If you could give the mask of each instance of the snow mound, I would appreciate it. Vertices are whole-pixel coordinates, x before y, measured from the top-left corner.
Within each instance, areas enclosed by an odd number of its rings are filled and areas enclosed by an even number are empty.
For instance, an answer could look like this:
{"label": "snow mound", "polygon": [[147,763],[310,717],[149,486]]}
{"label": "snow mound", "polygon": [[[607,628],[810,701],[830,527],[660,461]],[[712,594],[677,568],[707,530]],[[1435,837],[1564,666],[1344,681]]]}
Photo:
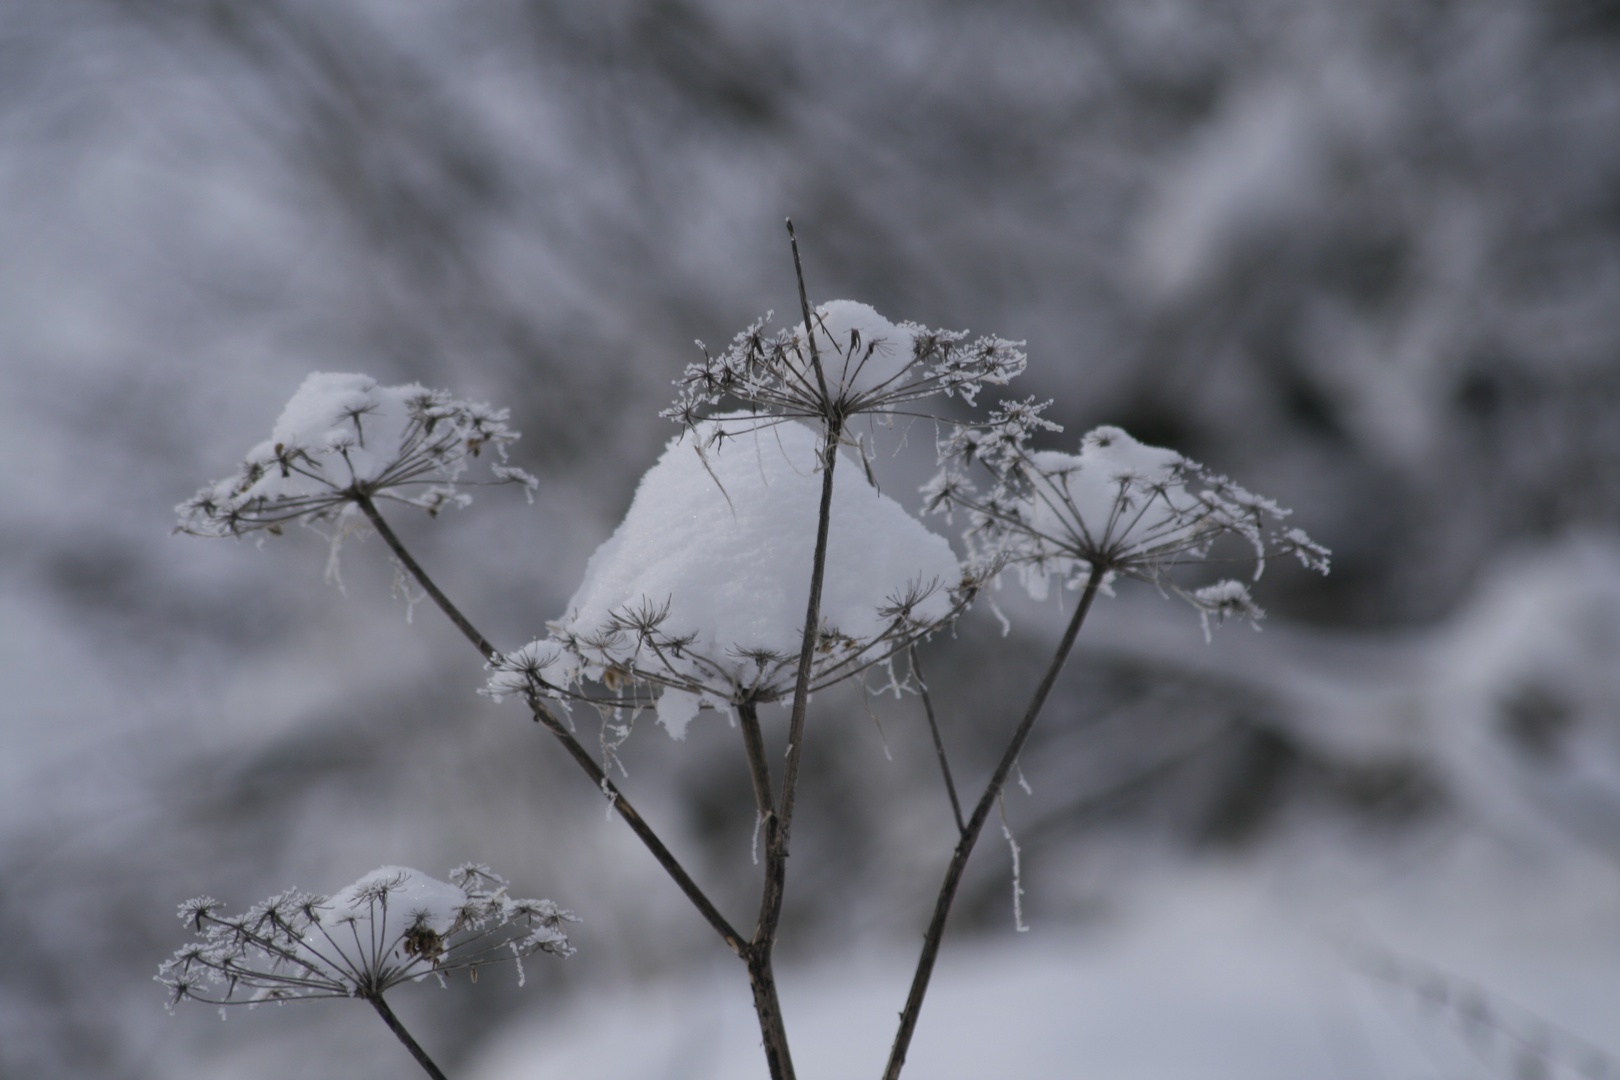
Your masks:
{"label": "snow mound", "polygon": [[[865,393],[891,386],[905,375],[914,358],[915,326],[895,326],[868,304],[850,300],[835,300],[817,306],[813,318],[816,328],[815,341],[829,389],[836,397],[838,388],[858,393]],[[801,322],[793,330],[795,342],[806,342],[804,326]],[[807,343],[801,351],[808,361],[809,351]]]}
{"label": "snow mound", "polygon": [[[375,920],[377,937],[386,941],[389,932],[415,927],[446,936],[456,924],[470,901],[469,894],[460,887],[431,877],[415,869],[396,866],[385,866],[370,872],[332,896],[320,910],[320,922],[330,930],[346,929],[350,923],[369,924]],[[343,935],[335,935],[338,941],[344,941]]]}
{"label": "snow mound", "polygon": [[[672,441],[640,483],[624,521],[592,557],[565,618],[552,625],[554,641],[533,643],[527,651],[545,667],[569,654],[574,678],[601,679],[614,665],[663,686],[659,717],[677,739],[698,708],[742,700],[772,700],[784,693],[800,650],[821,497],[820,435],[791,421],[729,437],[714,438],[729,417],[719,417]],[[846,462],[851,480],[834,486],[817,669],[832,673],[843,663],[851,673],[884,654],[871,652],[901,630],[934,625],[952,616],[963,572],[948,542],[911,517],[898,503],[858,480],[854,463]],[[499,670],[491,691],[516,692],[517,686],[501,686]]]}

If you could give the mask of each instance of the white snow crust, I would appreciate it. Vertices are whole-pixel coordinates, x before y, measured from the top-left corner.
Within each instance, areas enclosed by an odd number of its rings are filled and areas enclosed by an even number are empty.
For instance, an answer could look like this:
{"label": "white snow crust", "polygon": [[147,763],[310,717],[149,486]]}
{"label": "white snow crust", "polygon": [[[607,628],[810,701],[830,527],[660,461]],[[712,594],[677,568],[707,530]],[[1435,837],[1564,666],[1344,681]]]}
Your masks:
{"label": "white snow crust", "polygon": [[[391,936],[415,925],[441,935],[448,933],[469,901],[468,894],[458,886],[438,880],[412,868],[389,865],[373,870],[331,897],[321,909],[321,922],[330,932],[345,926],[351,921],[367,925],[376,918],[378,940],[391,940]],[[386,890],[386,905],[376,897]],[[333,937],[341,943],[347,936],[334,933]],[[368,939],[363,929],[360,938]]]}
{"label": "white snow crust", "polygon": [[[915,329],[909,326],[896,326],[869,305],[854,300],[833,300],[815,308],[816,341],[824,373],[833,392],[840,386],[855,393],[871,391],[901,376],[913,359]],[[796,341],[805,342],[804,324],[800,322],[793,331]],[[808,362],[809,352],[807,346],[802,352]]]}
{"label": "white snow crust", "polygon": [[[250,450],[246,461],[267,466],[261,478],[245,495],[273,498],[324,493],[328,485],[295,471],[288,475],[275,466],[278,447],[301,449],[315,461],[316,470],[341,483],[346,482],[352,467],[354,480],[372,480],[396,458],[402,436],[409,422],[406,402],[429,393],[418,384],[380,387],[375,379],[366,375],[316,372],[307,377],[285,407],[273,429],[271,438]],[[231,480],[221,481],[220,498],[231,496]]]}
{"label": "white snow crust", "polygon": [[[755,663],[739,654],[746,650],[766,650],[789,657],[799,654],[823,481],[816,467],[821,436],[795,421],[723,439],[698,452],[729,417],[719,417],[672,441],[640,483],[623,523],[589,560],[584,579],[556,630],[584,636],[607,625],[618,612],[670,605],[660,632],[671,637],[693,636],[691,651],[704,656],[745,683]],[[951,545],[862,480],[857,462],[844,461],[845,479],[835,485],[822,604],[822,632],[863,641],[880,635],[890,621],[879,610],[915,586],[933,590],[912,611],[918,621],[943,620],[953,608],[948,591],[962,578]],[[701,704],[718,704],[724,689],[711,696],[665,690],[659,717],[677,739]],[[671,670],[714,684],[716,680],[690,658],[664,656]],[[615,658],[629,658],[638,643],[628,634]]]}
{"label": "white snow crust", "polygon": [[[1176,526],[1176,519],[1199,505],[1180,483],[1178,471],[1187,461],[1176,451],[1145,445],[1115,426],[1096,427],[1083,438],[1079,454],[1040,450],[1029,455],[1032,463],[1046,478],[1038,483],[1028,522],[1036,533],[1061,541],[1069,536],[1081,540],[1081,547],[1098,549],[1128,545],[1133,537],[1141,537],[1155,547],[1174,544],[1192,533],[1194,525]],[[1057,558],[1020,567],[1021,581],[1035,600],[1047,596],[1049,571],[1054,565],[1065,578],[1083,570],[1083,560]]]}

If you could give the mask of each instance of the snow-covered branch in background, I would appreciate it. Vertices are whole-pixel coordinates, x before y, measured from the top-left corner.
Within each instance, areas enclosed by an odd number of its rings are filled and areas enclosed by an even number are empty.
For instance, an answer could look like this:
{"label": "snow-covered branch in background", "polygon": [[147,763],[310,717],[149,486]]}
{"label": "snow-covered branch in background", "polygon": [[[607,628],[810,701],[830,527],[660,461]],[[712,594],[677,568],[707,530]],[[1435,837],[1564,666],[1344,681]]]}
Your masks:
{"label": "snow-covered branch in background", "polygon": [[279,533],[288,522],[312,523],[351,515],[362,496],[408,503],[436,515],[446,504],[465,505],[471,497],[457,488],[470,460],[492,447],[500,461],[490,461],[490,483],[518,483],[532,493],[537,481],[523,470],[504,464],[508,445],[520,437],[506,425],[507,411],[452,398],[447,392],[410,384],[385,388],[364,374],[311,373],[286,406],[268,438],[251,449],[235,474],[207,486],[178,507],[179,531],[209,537],[237,536],[257,530]]}

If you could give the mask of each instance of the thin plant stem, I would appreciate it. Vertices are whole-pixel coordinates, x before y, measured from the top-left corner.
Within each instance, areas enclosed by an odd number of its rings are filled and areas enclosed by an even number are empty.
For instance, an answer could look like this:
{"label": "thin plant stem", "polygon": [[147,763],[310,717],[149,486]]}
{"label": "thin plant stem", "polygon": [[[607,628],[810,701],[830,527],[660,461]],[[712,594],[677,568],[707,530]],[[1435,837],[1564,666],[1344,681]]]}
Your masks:
{"label": "thin plant stem", "polygon": [[924,944],[884,1075],[884,1080],[898,1080],[937,958],[946,924],[966,863],[991,812],[1064,665],[1105,575],[1104,567],[1099,563],[1093,565],[1081,598],[1048,667],[969,820],[948,867],[925,937]]}
{"label": "thin plant stem", "polygon": [[750,700],[737,704],[737,711],[758,812],[762,820],[775,812],[769,765],[765,750],[756,704]]}
{"label": "thin plant stem", "polygon": [[765,835],[766,858],[759,917],[748,949],[747,962],[772,1080],[793,1080],[795,1076],[775,988],[771,959],[785,896],[786,866],[812,668],[818,637],[837,450],[842,435],[843,417],[830,395],[821,363],[794,229],[790,219],[787,224],[810,359],[820,393],[825,434],[821,457],[823,479],[809,592],[790,717],[787,749],[779,804],[773,806],[762,740],[758,738],[757,716],[751,736],[746,718],[742,722]]}
{"label": "thin plant stem", "polygon": [[960,835],[966,834],[966,826],[937,721],[926,679],[921,670],[916,648],[914,644],[909,647],[909,660],[912,671],[916,676],[928,723],[956,824]]}
{"label": "thin plant stem", "polygon": [[437,586],[416,561],[381,515],[368,492],[357,489],[354,497],[368,521],[383,539],[396,557],[453,623],[479,651],[486,660],[494,660],[498,654],[494,648]]}
{"label": "thin plant stem", "polygon": [[746,958],[748,946],[744,938],[730,924],[608,776],[586,748],[575,738],[562,721],[535,696],[531,695],[527,699],[534,719],[552,733],[591,779],[597,788],[611,800],[612,806],[663,868],[735,955]]}
{"label": "thin plant stem", "polygon": [[371,995],[367,998],[391,1030],[433,1080],[447,1080],[445,1075],[410,1034],[379,993]]}
{"label": "thin plant stem", "polygon": [[771,853],[779,849],[779,821],[774,808],[769,766],[755,702],[740,702],[737,710],[759,815],[766,840],[767,870],[761,905],[760,921],[745,956],[765,1053],[772,1080],[790,1080],[794,1075],[772,964],[774,932],[766,933],[767,920],[780,906],[782,876],[772,874]]}
{"label": "thin plant stem", "polygon": [[[602,793],[612,801],[613,807],[683,892],[737,956],[747,958],[747,944],[606,774],[590,753],[574,736],[563,722],[537,696],[529,694],[527,701],[534,719],[554,735]],[[394,533],[367,494],[358,492],[355,498],[371,524],[401,563],[442,610],[486,659],[494,659],[498,654],[485,638],[442,592]]]}
{"label": "thin plant stem", "polygon": [[747,956],[747,968],[771,1080],[794,1080],[795,1074],[775,982],[770,945],[774,942],[767,941],[756,945]]}

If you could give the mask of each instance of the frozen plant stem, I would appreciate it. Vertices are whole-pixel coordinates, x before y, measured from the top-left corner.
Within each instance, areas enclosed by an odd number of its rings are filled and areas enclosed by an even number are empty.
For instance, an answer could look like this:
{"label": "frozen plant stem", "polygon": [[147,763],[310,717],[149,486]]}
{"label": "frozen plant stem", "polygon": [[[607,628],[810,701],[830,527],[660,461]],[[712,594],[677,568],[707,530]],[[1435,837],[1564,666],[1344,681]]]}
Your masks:
{"label": "frozen plant stem", "polygon": [[964,829],[949,866],[926,934],[911,988],[884,1075],[884,1080],[898,1080],[936,961],[946,922],[965,867],[982,829],[1013,768],[1069,654],[1105,575],[1104,565],[1093,563],[1081,598],[1050,663],[1004,753]]}
{"label": "frozen plant stem", "polygon": [[453,623],[479,651],[487,661],[494,659],[497,654],[495,649],[445,595],[419,565],[381,515],[369,493],[357,489],[355,500],[371,525],[383,539],[395,556]]}
{"label": "frozen plant stem", "polygon": [[[749,947],[656,834],[613,783],[589,752],[573,735],[562,721],[532,694],[526,697],[533,717],[554,735],[600,790],[611,799],[614,808],[683,892],[737,956],[747,959]],[[443,593],[404,546],[383,517],[367,493],[356,493],[356,501],[371,524],[403,565],[446,615],[488,661],[498,654],[487,640]]]}
{"label": "frozen plant stem", "polygon": [[390,1029],[405,1046],[425,1071],[436,1080],[447,1080],[444,1074],[416,1041],[386,1003],[380,992],[367,998]]}
{"label": "frozen plant stem", "polygon": [[912,672],[916,678],[936,752],[959,835],[966,833],[966,825],[962,816],[960,804],[935,714],[925,676],[920,669],[920,663],[914,643],[909,649],[909,660]]}

